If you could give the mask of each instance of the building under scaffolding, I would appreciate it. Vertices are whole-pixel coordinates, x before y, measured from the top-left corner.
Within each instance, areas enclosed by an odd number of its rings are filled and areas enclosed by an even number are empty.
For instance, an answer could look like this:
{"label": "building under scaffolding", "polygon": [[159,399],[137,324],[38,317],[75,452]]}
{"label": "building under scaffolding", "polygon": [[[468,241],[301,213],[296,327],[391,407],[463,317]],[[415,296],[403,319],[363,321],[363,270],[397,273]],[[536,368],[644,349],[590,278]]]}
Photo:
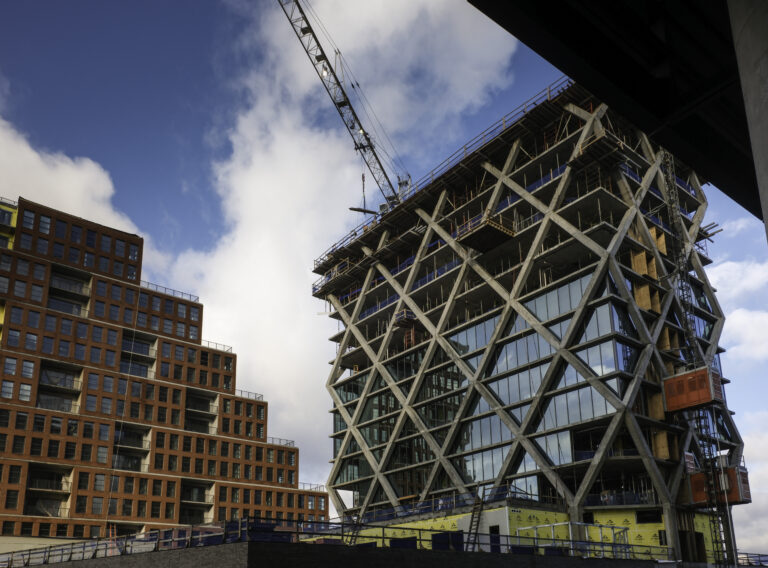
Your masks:
{"label": "building under scaffolding", "polygon": [[742,441],[725,402],[718,344],[724,317],[704,270],[713,225],[702,225],[707,203],[697,175],[579,86],[562,79],[472,141],[401,196],[401,204],[359,226],[316,260],[313,294],[329,303],[341,330],[330,339],[338,345],[327,386],[333,401],[333,465],[327,486],[338,511],[362,524],[381,522],[430,526],[449,515],[466,534],[469,548],[476,533],[557,535],[566,540],[607,540],[600,527],[620,527],[624,543],[654,547],[679,559],[726,563],[734,552],[729,506],[750,501]]}

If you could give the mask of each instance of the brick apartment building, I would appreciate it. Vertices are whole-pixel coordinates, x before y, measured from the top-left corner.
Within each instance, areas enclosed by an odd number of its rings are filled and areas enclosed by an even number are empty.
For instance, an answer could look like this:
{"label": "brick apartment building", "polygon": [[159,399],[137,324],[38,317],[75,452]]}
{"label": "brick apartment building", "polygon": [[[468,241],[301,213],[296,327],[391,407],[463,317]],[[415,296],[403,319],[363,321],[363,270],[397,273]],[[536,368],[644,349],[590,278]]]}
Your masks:
{"label": "brick apartment building", "polygon": [[236,389],[237,358],[230,347],[201,340],[203,309],[198,297],[141,281],[143,239],[21,199],[17,202],[0,201],[0,351],[2,374],[0,389],[0,530],[3,536],[95,537],[189,524],[203,524],[249,516],[290,520],[326,520],[329,503],[323,487],[299,484],[299,452],[292,441],[267,437],[268,406],[261,395]]}

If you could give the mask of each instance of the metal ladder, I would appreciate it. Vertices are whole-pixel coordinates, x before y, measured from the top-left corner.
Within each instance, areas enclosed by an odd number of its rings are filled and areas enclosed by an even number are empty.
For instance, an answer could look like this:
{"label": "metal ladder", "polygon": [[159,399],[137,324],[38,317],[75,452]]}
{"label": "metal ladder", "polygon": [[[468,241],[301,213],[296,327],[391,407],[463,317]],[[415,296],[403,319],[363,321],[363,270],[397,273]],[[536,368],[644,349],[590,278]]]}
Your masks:
{"label": "metal ladder", "polygon": [[467,539],[465,546],[465,551],[476,551],[479,537],[479,529],[484,503],[483,493],[481,490],[475,497],[471,513],[470,524],[468,532]]}

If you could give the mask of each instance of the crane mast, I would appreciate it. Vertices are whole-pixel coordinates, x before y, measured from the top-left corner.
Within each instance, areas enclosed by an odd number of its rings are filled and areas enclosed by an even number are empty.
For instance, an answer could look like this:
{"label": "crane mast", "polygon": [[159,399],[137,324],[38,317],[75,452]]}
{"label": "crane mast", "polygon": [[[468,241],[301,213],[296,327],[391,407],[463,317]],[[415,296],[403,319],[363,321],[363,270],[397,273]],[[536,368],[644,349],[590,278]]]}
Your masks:
{"label": "crane mast", "polygon": [[391,208],[398,204],[400,200],[376,152],[372,139],[361,123],[342,84],[321,45],[298,0],[278,0],[283,11],[290,22],[297,36],[354,142],[354,147],[361,155],[386,201],[388,207]]}

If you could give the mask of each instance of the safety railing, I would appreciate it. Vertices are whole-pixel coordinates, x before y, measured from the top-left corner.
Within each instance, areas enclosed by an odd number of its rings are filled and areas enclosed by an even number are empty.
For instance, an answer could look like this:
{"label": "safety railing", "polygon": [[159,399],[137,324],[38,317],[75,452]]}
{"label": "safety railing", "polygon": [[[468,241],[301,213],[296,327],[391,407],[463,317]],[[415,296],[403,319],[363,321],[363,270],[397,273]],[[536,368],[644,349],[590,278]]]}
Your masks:
{"label": "safety railing", "polygon": [[228,345],[222,344],[207,340],[201,340],[201,345],[208,348],[230,353],[234,350],[232,347]]}
{"label": "safety railing", "polygon": [[293,440],[279,438],[267,437],[267,443],[269,444],[288,447],[295,447],[295,441]]}
{"label": "safety railing", "polygon": [[184,299],[192,302],[199,303],[199,296],[194,295],[189,293],[180,291],[146,281],[142,280],[139,285],[143,288],[161,293],[167,295],[173,296],[177,298]]}
{"label": "safety railing", "polygon": [[300,490],[311,491],[322,492],[326,492],[326,486],[323,484],[314,484],[302,482],[299,482],[298,486]]}
{"label": "safety railing", "polygon": [[763,567],[768,566],[768,554],[755,553],[745,552],[737,552],[737,564],[741,566],[761,566]]}
{"label": "safety railing", "polygon": [[49,282],[50,287],[60,290],[74,293],[79,295],[88,296],[90,295],[90,286],[84,283],[75,282],[55,276],[52,276]]}
{"label": "safety railing", "polygon": [[235,396],[238,397],[247,399],[260,401],[264,399],[263,394],[242,390],[238,390],[240,389],[234,391]]}
{"label": "safety railing", "polygon": [[[390,526],[361,525],[357,523],[297,521],[278,521],[267,519],[249,518],[200,526],[189,526],[148,532],[127,536],[92,539],[71,543],[0,554],[0,567],[43,565],[62,562],[157,552],[162,551],[222,545],[240,542],[264,542],[275,543],[348,545],[353,541],[355,546],[400,549],[441,550],[466,551],[465,534],[461,531],[447,531]],[[586,558],[606,558],[616,560],[646,560],[669,561],[674,559],[673,551],[667,547],[553,538],[542,536],[516,536],[492,534],[479,534],[473,550],[477,552],[518,555],[563,556]],[[739,553],[739,564],[753,566],[766,556]]]}

